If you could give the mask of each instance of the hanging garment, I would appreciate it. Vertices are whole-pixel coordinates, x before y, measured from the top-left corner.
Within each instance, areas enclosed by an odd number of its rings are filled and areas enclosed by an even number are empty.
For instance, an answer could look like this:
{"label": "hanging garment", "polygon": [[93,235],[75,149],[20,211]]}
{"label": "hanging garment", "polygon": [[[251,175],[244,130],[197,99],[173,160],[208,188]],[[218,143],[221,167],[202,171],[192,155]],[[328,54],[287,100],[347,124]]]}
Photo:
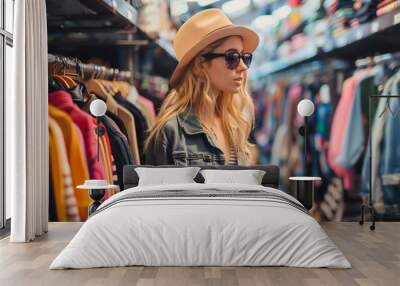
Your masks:
{"label": "hanging garment", "polygon": [[82,143],[83,138],[81,139],[82,134],[79,128],[77,131],[71,118],[63,111],[51,105],[48,106],[49,115],[55,120],[62,130],[68,156],[68,161],[70,165],[71,169],[72,183],[79,211],[80,218],[86,221],[88,207],[92,200],[90,198],[87,192],[76,189],[77,186],[83,184],[89,177],[89,172],[86,158],[85,158],[84,143]]}
{"label": "hanging garment", "polygon": [[[55,188],[53,184],[52,176],[52,172],[51,165],[52,159],[50,155],[49,160],[49,204],[48,208],[49,214],[49,222],[54,222],[58,221],[57,214],[57,208],[55,198]],[[54,147],[51,151],[49,147],[49,154],[51,154],[50,152],[54,151]]]}
{"label": "hanging garment", "polygon": [[58,221],[66,221],[67,217],[65,203],[65,195],[62,164],[59,153],[59,149],[57,139],[53,128],[49,125],[49,160],[51,165],[50,174],[52,178],[52,182],[55,205],[56,205],[56,213]]}
{"label": "hanging garment", "polygon": [[[121,121],[123,120],[113,113],[109,111],[106,111],[106,116],[110,117],[118,126],[119,130],[124,134],[127,139],[128,137],[128,133],[123,121]],[[89,94],[87,100],[81,109],[87,113],[90,113],[90,105],[93,101],[97,99],[97,98],[95,94]]]}
{"label": "hanging garment", "polygon": [[332,112],[332,107],[330,103],[321,103],[316,106],[316,126],[315,143],[316,149],[319,153],[319,159],[321,170],[324,176],[329,176],[330,170],[327,161],[327,155],[330,137],[329,128],[331,120]]}
{"label": "hanging garment", "polygon": [[355,92],[350,105],[350,114],[348,119],[344,130],[345,134],[342,142],[342,146],[340,155],[336,159],[336,164],[341,166],[345,168],[352,168],[356,164],[363,152],[365,147],[364,140],[365,137],[364,130],[362,108],[362,97],[364,96],[361,92],[361,83],[365,80],[373,79],[373,75],[368,74],[364,73],[360,77],[359,81],[356,82]]}
{"label": "hanging garment", "polygon": [[124,82],[120,81],[111,81],[112,85],[125,97],[127,97],[129,93],[132,88],[129,84],[129,83]]}
{"label": "hanging garment", "polygon": [[[380,176],[383,177],[389,175],[395,175],[400,173],[400,138],[399,134],[400,126],[400,98],[393,98],[388,102],[388,106],[394,112],[390,114],[388,109],[385,109],[386,119],[383,137],[383,141],[380,147],[381,156],[380,161]],[[400,197],[399,186],[387,185],[383,185],[385,208],[397,210],[400,205]],[[394,77],[394,79],[391,85],[391,96],[400,95],[400,70]]]}
{"label": "hanging garment", "polygon": [[[101,137],[99,147],[100,148],[99,159],[101,163],[104,168],[105,174],[105,179],[109,185],[112,181],[112,167],[110,162],[108,162],[108,157],[106,149],[104,140],[104,136]],[[108,188],[105,192],[105,194],[101,200],[101,201],[105,201],[107,199],[111,196],[110,190]]]}
{"label": "hanging garment", "polygon": [[[385,108],[386,100],[385,98],[380,98],[377,105],[378,105],[377,112],[373,118],[371,118],[372,129],[364,159],[362,171],[362,191],[365,197],[367,196],[370,188],[370,180],[371,178],[372,192],[372,203],[375,209],[379,213],[384,213],[384,203],[382,186],[381,179],[379,175],[379,167],[381,154],[380,153],[380,147],[383,137],[383,133],[387,116],[384,112],[381,117],[378,117]],[[385,85],[383,92],[383,94],[389,95],[394,78],[390,78]],[[370,155],[371,151],[373,156],[372,165],[371,164],[371,157]],[[373,100],[370,104],[374,104]]]}
{"label": "hanging garment", "polygon": [[[109,144],[107,131],[103,124],[102,125],[101,120],[99,120],[99,125],[98,127],[105,130],[105,133],[101,136],[99,141],[100,145],[100,155],[102,155],[102,159],[101,163],[107,182],[111,184],[112,182],[112,166],[111,155],[107,146]],[[96,125],[97,127],[97,122],[95,118],[90,118],[92,119],[92,123]],[[97,139],[97,134],[96,137]],[[96,147],[97,149],[97,144]]]}
{"label": "hanging garment", "polygon": [[144,163],[144,142],[147,136],[146,135],[147,129],[148,131],[148,126],[145,118],[138,108],[133,104],[123,97],[121,93],[118,93],[114,95],[114,99],[121,105],[131,112],[135,119],[134,121],[135,123],[135,127],[137,138],[137,144],[138,144],[140,160]]}
{"label": "hanging garment", "polygon": [[116,165],[115,160],[113,154],[112,157],[112,168],[113,180],[113,184],[117,186],[118,186],[115,190],[115,193],[121,192],[119,191],[121,190],[119,186],[118,177]]}
{"label": "hanging garment", "polygon": [[[110,118],[117,126],[119,131],[124,135],[127,140],[128,143],[128,133],[123,121],[116,115],[111,112],[106,111],[106,116]],[[129,142],[128,144],[129,147]]]}
{"label": "hanging garment", "polygon": [[[149,113],[149,116],[151,120],[151,122],[154,122],[156,118],[156,115],[154,103],[148,99],[140,95],[139,94],[138,101],[141,103],[145,106]],[[129,100],[129,95],[127,99]]]}
{"label": "hanging garment", "polygon": [[[54,150],[57,154],[57,159],[53,161],[55,163],[58,158],[58,166],[51,164],[55,169],[54,173],[56,176],[52,178],[57,180],[57,187],[55,195],[56,200],[57,216],[60,221],[80,221],[80,219],[77,204],[72,185],[71,172],[70,167],[68,160],[67,152],[61,128],[58,126],[56,121],[50,117],[48,118],[49,124],[49,132],[54,139],[54,140],[49,141],[57,145],[49,147]],[[63,207],[66,210],[62,210]],[[50,154],[53,156],[55,154]]]}
{"label": "hanging garment", "polygon": [[94,80],[89,80],[87,83],[87,88],[90,93],[94,93],[97,96],[101,98],[105,101],[107,106],[107,110],[112,113],[118,117],[123,121],[127,131],[129,144],[131,149],[135,164],[140,164],[140,160],[138,144],[136,131],[135,126],[135,119],[129,110],[118,104],[118,102],[114,99],[112,95],[105,91],[100,84]]}
{"label": "hanging garment", "polygon": [[343,131],[347,124],[351,111],[351,105],[355,92],[356,85],[361,74],[356,72],[352,77],[345,80],[342,91],[342,95],[338,104],[332,120],[330,142],[328,152],[328,161],[329,165],[334,172],[339,176],[343,177],[344,181],[344,189],[349,190],[353,188],[353,179],[354,175],[351,169],[345,168],[337,164],[337,159],[340,155],[342,151],[343,146],[343,142],[344,136],[346,132]]}
{"label": "hanging garment", "polygon": [[100,164],[96,159],[96,148],[97,144],[95,130],[96,126],[92,122],[92,118],[90,115],[79,109],[79,107],[74,104],[70,96],[67,92],[63,91],[57,91],[49,94],[49,104],[59,108],[65,112],[70,116],[74,123],[76,123],[80,129],[84,137],[85,143],[85,147],[90,174],[90,179],[104,179],[104,173]]}
{"label": "hanging garment", "polygon": [[117,124],[111,120],[112,119],[106,116],[100,119],[105,126],[109,135],[110,143],[112,152],[115,162],[118,181],[118,186],[119,184],[121,191],[123,188],[123,169],[124,165],[128,165],[133,164],[133,157],[129,145],[128,141],[122,132],[118,128]]}
{"label": "hanging garment", "polygon": [[[346,129],[343,146],[342,153],[337,160],[337,164],[347,168],[353,168],[359,160],[365,149],[365,142],[369,139],[367,138],[368,132],[368,114],[370,113],[369,108],[369,97],[377,94],[376,81],[381,82],[383,73],[383,68],[378,66],[373,69],[367,69],[361,76],[357,85],[351,108],[351,115],[347,124]],[[371,104],[371,113],[370,117],[373,118],[376,111],[377,104]]]}
{"label": "hanging garment", "polygon": [[149,119],[150,123],[147,125],[152,126],[156,118],[156,115],[154,103],[148,99],[138,94],[137,90],[135,86],[132,86],[129,92],[129,93],[126,97],[127,100],[133,104],[138,103],[142,104],[145,108],[148,114]]}
{"label": "hanging garment", "polygon": [[142,90],[139,94],[145,98],[146,98],[152,102],[154,102],[153,103],[155,107],[157,115],[158,114],[161,108],[163,103],[163,99],[159,97],[158,96],[153,94],[148,91],[144,90]]}
{"label": "hanging garment", "polygon": [[[72,122],[74,128],[78,138],[79,144],[79,149],[81,156],[80,155],[82,162],[82,168],[85,169],[84,174],[87,174],[87,178],[89,178],[89,171],[86,152],[85,149],[85,143],[83,135],[81,131],[78,126],[74,123]],[[73,179],[73,182],[83,181],[81,179]],[[75,170],[73,172],[75,175]],[[73,162],[74,164],[76,163],[74,162]]]}
{"label": "hanging garment", "polygon": [[[148,111],[148,107],[144,105],[141,101],[138,100],[134,105],[137,107],[143,116],[146,122],[146,124],[148,128],[146,131],[146,133],[148,132],[153,124],[153,123],[150,112]],[[128,101],[130,102],[129,99]]]}

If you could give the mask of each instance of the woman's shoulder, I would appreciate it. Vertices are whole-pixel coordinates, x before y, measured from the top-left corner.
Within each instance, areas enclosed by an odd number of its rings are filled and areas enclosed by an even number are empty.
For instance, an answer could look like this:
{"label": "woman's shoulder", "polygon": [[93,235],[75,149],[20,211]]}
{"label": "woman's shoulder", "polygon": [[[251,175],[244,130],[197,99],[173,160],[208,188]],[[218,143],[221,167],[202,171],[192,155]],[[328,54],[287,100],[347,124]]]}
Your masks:
{"label": "woman's shoulder", "polygon": [[172,138],[176,133],[179,127],[178,120],[176,115],[174,115],[174,116],[167,120],[165,124],[161,127],[161,133],[168,138]]}
{"label": "woman's shoulder", "polygon": [[163,128],[169,129],[173,129],[177,127],[178,125],[178,115],[174,115],[174,116],[167,120]]}
{"label": "woman's shoulder", "polygon": [[179,116],[175,115],[174,116],[167,120],[163,127],[162,128],[163,131],[169,132],[173,131],[177,129],[179,125],[178,124],[178,117]]}

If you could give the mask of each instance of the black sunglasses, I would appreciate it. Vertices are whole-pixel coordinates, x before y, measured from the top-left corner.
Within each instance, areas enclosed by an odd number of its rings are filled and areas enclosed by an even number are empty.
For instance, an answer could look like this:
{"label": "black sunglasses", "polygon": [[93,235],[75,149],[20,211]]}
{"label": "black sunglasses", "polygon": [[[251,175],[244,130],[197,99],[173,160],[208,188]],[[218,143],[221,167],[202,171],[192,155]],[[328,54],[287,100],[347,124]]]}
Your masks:
{"label": "black sunglasses", "polygon": [[252,60],[252,54],[250,53],[242,53],[242,54],[236,51],[227,51],[229,52],[221,53],[214,53],[210,52],[202,55],[206,60],[211,60],[218,57],[224,57],[228,68],[231,69],[236,69],[240,63],[240,59],[242,59],[245,65],[249,68],[251,64]]}

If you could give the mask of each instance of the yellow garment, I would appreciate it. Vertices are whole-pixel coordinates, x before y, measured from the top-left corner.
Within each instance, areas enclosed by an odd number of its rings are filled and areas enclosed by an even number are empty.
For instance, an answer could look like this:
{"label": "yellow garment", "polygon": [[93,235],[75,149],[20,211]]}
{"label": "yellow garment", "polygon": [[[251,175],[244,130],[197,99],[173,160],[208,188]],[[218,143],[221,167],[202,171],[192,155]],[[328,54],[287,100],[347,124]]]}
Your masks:
{"label": "yellow garment", "polygon": [[54,128],[49,122],[48,126],[49,136],[49,152],[50,168],[50,172],[52,179],[53,189],[56,207],[57,217],[58,221],[66,221],[67,219],[65,204],[65,197],[63,176],[63,172],[60,157],[59,151],[58,144],[55,133]]}
{"label": "yellow garment", "polygon": [[113,81],[114,86],[119,90],[124,97],[127,97],[130,91],[130,87],[129,83],[121,81]]}
{"label": "yellow garment", "polygon": [[78,135],[73,125],[72,119],[63,111],[49,104],[48,108],[49,114],[57,123],[61,127],[64,137],[65,144],[67,149],[68,159],[71,169],[72,182],[75,196],[77,201],[80,217],[83,221],[87,219],[89,205],[92,201],[86,191],[75,189],[78,185],[82,184],[89,179],[89,172],[85,156],[82,152]]}
{"label": "yellow garment", "polygon": [[49,125],[52,130],[53,135],[56,139],[59,158],[59,163],[62,171],[62,175],[61,179],[63,183],[64,197],[64,202],[66,213],[66,221],[71,221],[75,222],[80,221],[76,198],[75,197],[72,182],[70,165],[69,165],[67,152],[63,135],[62,131],[60,127],[55,120],[50,117],[49,116],[48,121]]}
{"label": "yellow garment", "polygon": [[[108,153],[106,145],[106,141],[104,136],[102,136],[100,140],[100,159],[102,163],[104,170],[105,177],[106,181],[110,184],[114,184],[113,183],[112,166],[110,161],[109,160]],[[107,189],[106,192],[105,198],[107,198],[113,195],[113,193],[111,189]]]}

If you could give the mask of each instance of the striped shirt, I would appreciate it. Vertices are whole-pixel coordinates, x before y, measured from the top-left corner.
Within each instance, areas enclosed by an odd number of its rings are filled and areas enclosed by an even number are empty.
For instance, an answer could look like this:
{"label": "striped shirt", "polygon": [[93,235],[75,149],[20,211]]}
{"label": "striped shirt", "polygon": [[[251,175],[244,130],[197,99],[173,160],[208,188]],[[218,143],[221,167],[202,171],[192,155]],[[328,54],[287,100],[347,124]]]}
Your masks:
{"label": "striped shirt", "polygon": [[237,156],[237,154],[234,147],[232,146],[230,150],[229,160],[228,161],[227,165],[238,165]]}

